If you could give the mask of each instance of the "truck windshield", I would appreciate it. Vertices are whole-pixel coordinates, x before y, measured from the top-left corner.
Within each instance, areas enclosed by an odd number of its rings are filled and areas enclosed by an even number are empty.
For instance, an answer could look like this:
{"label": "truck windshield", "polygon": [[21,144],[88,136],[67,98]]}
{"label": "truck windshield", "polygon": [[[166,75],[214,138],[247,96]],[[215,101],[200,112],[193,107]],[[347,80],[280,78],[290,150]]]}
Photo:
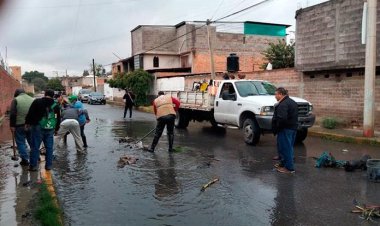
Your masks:
{"label": "truck windshield", "polygon": [[239,81],[241,82],[236,82],[236,87],[240,96],[244,97],[258,95],[274,95],[275,93],[276,87],[273,85],[267,82],[261,81]]}

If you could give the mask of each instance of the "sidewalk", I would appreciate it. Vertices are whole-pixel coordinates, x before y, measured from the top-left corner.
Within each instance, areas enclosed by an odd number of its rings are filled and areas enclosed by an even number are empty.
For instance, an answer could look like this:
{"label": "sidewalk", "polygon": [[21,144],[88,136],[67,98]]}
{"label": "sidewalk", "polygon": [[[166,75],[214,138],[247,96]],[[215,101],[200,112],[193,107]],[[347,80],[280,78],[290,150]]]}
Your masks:
{"label": "sidewalk", "polygon": [[363,131],[359,129],[327,129],[316,125],[308,129],[310,130],[308,132],[309,136],[314,136],[332,140],[342,142],[352,143],[363,144],[380,145],[380,131],[375,131],[375,136],[372,138],[368,138],[363,136]]}
{"label": "sidewalk", "polygon": [[[352,143],[363,144],[380,145],[380,131],[375,131],[375,137],[371,138],[363,137],[363,131],[359,129],[327,129],[322,127],[318,125],[314,125],[313,127],[309,128],[308,135],[323,138],[340,142]],[[136,110],[149,113],[153,113],[152,107],[142,107],[144,106],[135,108]],[[112,101],[108,101],[109,104],[119,106],[124,106],[124,102]]]}

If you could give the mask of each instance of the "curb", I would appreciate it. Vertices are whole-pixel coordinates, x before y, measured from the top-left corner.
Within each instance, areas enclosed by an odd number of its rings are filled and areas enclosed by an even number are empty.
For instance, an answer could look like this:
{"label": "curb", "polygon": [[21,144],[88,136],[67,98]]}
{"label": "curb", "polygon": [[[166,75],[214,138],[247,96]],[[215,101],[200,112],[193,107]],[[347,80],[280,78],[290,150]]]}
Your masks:
{"label": "curb", "polygon": [[363,144],[368,144],[373,145],[380,146],[380,139],[378,138],[371,138],[359,137],[351,136],[340,134],[324,132],[308,130],[308,135],[316,137],[320,137],[325,139],[330,140],[348,143]]}
{"label": "curb", "polygon": [[[51,172],[44,169],[45,159],[43,158],[42,157],[39,166],[39,172],[41,179],[42,180],[43,180],[47,187],[47,189],[52,197],[54,201],[55,206],[59,209],[61,209],[61,208],[58,202],[57,196],[55,190]],[[64,216],[60,215],[59,220],[61,224],[62,226],[63,224],[63,217]]]}

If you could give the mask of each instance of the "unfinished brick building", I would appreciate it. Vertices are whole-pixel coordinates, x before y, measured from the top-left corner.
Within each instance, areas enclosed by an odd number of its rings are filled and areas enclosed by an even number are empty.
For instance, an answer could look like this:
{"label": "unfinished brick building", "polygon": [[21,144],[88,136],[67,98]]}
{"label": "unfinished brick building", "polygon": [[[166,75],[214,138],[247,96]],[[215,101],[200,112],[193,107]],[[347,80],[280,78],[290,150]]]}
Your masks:
{"label": "unfinished brick building", "polygon": [[[304,97],[312,102],[319,116],[335,116],[345,119],[348,123],[355,124],[361,124],[363,119],[364,91],[364,81],[365,47],[361,42],[362,32],[363,0],[333,0],[296,11],[296,59],[295,63],[296,69],[303,73]],[[375,90],[376,110],[375,122],[378,129],[380,125],[380,109],[380,85],[379,74],[380,38],[378,34],[377,39],[377,65],[376,86]],[[380,31],[380,6],[378,3],[377,26],[377,31]]]}
{"label": "unfinished brick building", "polygon": [[[179,72],[192,74],[201,73],[210,73],[210,60],[207,31],[207,27],[198,24],[183,22],[173,26],[141,25],[135,28],[131,31],[132,43],[132,57],[125,59],[113,64],[113,75],[120,72],[131,71],[140,68],[152,72],[162,71],[179,73]],[[236,53],[239,58],[239,72],[248,72],[259,71],[261,66],[264,62],[261,52],[267,48],[270,42],[276,42],[280,39],[284,39],[286,35],[285,30],[289,25],[260,23],[256,22],[244,22],[245,29],[244,33],[233,33],[217,32],[215,26],[211,26],[210,35],[214,52],[215,72],[226,72],[227,57],[232,53]],[[267,32],[266,34],[257,32],[257,27],[262,28],[269,28],[265,31],[278,31],[273,33]],[[253,33],[247,32],[250,25],[256,29]]]}

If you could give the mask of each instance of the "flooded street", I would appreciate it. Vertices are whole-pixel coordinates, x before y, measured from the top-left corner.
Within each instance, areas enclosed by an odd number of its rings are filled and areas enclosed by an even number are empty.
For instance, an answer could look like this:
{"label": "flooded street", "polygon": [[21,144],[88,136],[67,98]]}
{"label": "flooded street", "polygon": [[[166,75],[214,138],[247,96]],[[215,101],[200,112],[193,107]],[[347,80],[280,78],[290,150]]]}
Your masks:
{"label": "flooded street", "polygon": [[[312,137],[308,137],[304,144],[295,147],[296,165],[296,175],[283,175],[274,171],[272,157],[276,155],[275,138],[271,135],[265,135],[257,147],[244,145],[240,130],[228,129],[213,129],[206,123],[191,123],[187,130],[176,130],[174,146],[181,147],[179,152],[168,153],[166,134],[162,136],[154,154],[138,149],[131,149],[127,143],[119,143],[119,139],[125,137],[141,138],[155,126],[154,115],[135,111],[132,120],[122,118],[122,108],[109,105],[85,105],[90,114],[91,122],[85,129],[89,147],[86,155],[77,155],[73,139],[69,134],[68,147],[56,148],[53,172],[53,180],[64,215],[66,225],[282,225],[378,225],[363,220],[356,214],[351,213],[354,198],[361,203],[378,204],[380,199],[380,184],[367,182],[366,172],[359,171],[348,173],[341,169],[318,169],[314,167],[315,161],[312,157],[317,157],[324,151],[329,151],[338,159],[344,160],[357,159],[364,153],[368,153],[374,158],[380,158],[378,147],[334,142]],[[17,211],[12,210],[12,206],[20,207],[23,203],[17,203],[17,199],[26,194],[27,187],[21,192],[10,185],[19,183],[23,171],[15,167],[15,175],[1,175],[0,184],[1,199],[10,199],[1,206],[1,225],[6,225],[6,219],[16,218]],[[117,167],[119,158],[126,155],[138,158],[136,164]],[[202,192],[200,187],[216,178],[221,179]],[[8,167],[12,168],[10,154],[0,159]],[[150,145],[153,134],[143,140],[144,145]],[[7,179],[16,181],[13,183],[5,183]],[[13,196],[9,196],[8,192],[14,192]]]}
{"label": "flooded street", "polygon": [[[377,202],[380,198],[380,184],[366,182],[366,172],[347,173],[343,170],[314,168],[314,160],[310,157],[317,156],[325,150],[333,152],[338,159],[360,157],[362,151],[380,157],[375,147],[354,145],[321,140],[310,136],[305,143],[296,147],[296,175],[281,175],[272,170],[272,157],[276,154],[273,135],[264,136],[259,146],[254,147],[245,145],[238,130],[214,130],[207,124],[191,123],[188,130],[176,130],[175,146],[181,146],[183,150],[177,153],[168,154],[166,137],[164,134],[154,154],[140,150],[129,149],[126,143],[119,143],[119,138],[127,136],[137,138],[142,137],[155,126],[155,120],[152,114],[134,112],[133,120],[122,120],[122,108],[107,106],[87,106],[92,120],[85,130],[90,147],[86,156],[77,155],[74,149],[74,142],[70,136],[68,150],[60,149],[55,153],[57,157],[54,170],[54,179],[60,201],[65,213],[67,225],[327,225],[333,223],[344,225],[358,224],[363,221],[356,215],[351,213],[353,199],[366,203]],[[136,164],[117,169],[117,161],[124,155],[134,156],[139,159]],[[203,192],[200,191],[201,186],[215,178],[221,179]],[[154,135],[146,137],[143,143],[149,145]],[[343,154],[342,149],[353,150]]]}

